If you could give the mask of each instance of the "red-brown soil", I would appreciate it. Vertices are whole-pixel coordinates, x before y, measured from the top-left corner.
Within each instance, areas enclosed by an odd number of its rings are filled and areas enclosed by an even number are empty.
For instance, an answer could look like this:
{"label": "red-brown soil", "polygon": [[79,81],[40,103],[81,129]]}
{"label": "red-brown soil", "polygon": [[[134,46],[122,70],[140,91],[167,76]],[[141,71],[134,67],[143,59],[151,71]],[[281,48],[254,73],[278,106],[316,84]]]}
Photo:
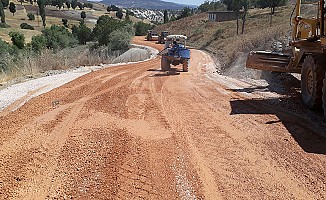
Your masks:
{"label": "red-brown soil", "polygon": [[[160,58],[140,63],[113,67],[93,72],[40,96],[33,98],[17,110],[0,116],[0,199],[326,199],[326,141],[316,133],[326,130],[277,105],[270,104],[268,100],[258,94],[251,96],[245,95],[237,90],[231,90],[227,77],[214,76],[207,65],[212,62],[205,53],[192,49],[190,72],[181,72],[181,66],[170,72],[160,72]],[[144,37],[134,38],[134,43],[142,44],[161,49],[162,45],[144,41]]]}

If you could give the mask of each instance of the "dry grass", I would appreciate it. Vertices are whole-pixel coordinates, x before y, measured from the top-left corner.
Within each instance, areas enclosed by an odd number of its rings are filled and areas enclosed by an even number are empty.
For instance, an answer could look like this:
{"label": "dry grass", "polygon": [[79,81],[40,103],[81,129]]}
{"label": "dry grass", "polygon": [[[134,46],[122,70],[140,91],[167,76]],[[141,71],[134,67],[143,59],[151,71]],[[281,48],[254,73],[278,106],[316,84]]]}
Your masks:
{"label": "dry grass", "polygon": [[109,52],[105,49],[90,51],[86,45],[84,46],[80,46],[73,48],[65,49],[55,54],[51,51],[46,49],[39,55],[33,55],[29,52],[27,52],[23,55],[21,55],[21,60],[14,62],[12,57],[8,56],[2,59],[7,63],[9,70],[0,74],[0,82],[6,82],[15,78],[20,77],[26,77],[34,76],[38,74],[43,73],[50,70],[64,70],[76,67],[83,66],[93,66],[95,65],[112,63],[114,59],[120,55],[120,53],[115,53]]}

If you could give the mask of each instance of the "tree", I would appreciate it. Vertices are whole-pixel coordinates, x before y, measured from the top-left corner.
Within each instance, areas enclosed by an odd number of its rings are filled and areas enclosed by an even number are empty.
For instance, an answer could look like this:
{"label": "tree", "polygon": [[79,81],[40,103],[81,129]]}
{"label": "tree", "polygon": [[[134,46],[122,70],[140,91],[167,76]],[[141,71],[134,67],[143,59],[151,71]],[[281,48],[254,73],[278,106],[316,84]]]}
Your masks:
{"label": "tree", "polygon": [[11,40],[13,44],[14,45],[21,49],[24,48],[25,42],[25,38],[23,34],[15,31],[11,31],[10,33],[9,31],[9,35],[11,38]]}
{"label": "tree", "polygon": [[1,23],[5,24],[5,15],[4,8],[2,2],[0,2],[0,11]]}
{"label": "tree", "polygon": [[130,47],[130,43],[132,36],[133,35],[131,30],[132,28],[130,25],[128,26],[126,26],[113,31],[110,35],[110,39],[109,48],[114,51],[118,50],[119,51],[127,51]]}
{"label": "tree", "polygon": [[270,14],[270,25],[272,25],[272,18],[275,13],[275,8],[278,7],[283,6],[287,4],[288,0],[257,0],[256,4],[261,8],[267,8],[267,7],[271,9]]}
{"label": "tree", "polygon": [[135,31],[135,35],[138,36],[142,36],[147,34],[148,30],[152,29],[152,26],[150,24],[142,22],[143,21],[140,21],[134,24]]}
{"label": "tree", "polygon": [[84,5],[80,2],[78,2],[77,5],[81,11],[82,10],[84,9]]}
{"label": "tree", "polygon": [[84,20],[86,17],[86,12],[84,11],[81,12],[81,17],[83,21],[84,24]]}
{"label": "tree", "polygon": [[109,5],[107,8],[107,12],[110,13],[111,9],[111,7]]}
{"label": "tree", "polygon": [[169,21],[172,22],[172,21],[176,21],[177,20],[175,16],[176,15],[172,15]]}
{"label": "tree", "polygon": [[88,2],[86,2],[85,4],[84,2],[84,7],[86,7],[92,9],[93,8],[93,4]]}
{"label": "tree", "polygon": [[84,23],[80,23],[78,27],[74,25],[72,29],[72,34],[78,39],[79,43],[85,45],[86,43],[87,42],[91,40],[91,36],[92,32],[91,29],[87,27]]}
{"label": "tree", "polygon": [[4,8],[8,7],[9,4],[9,0],[1,0],[2,4]]}
{"label": "tree", "polygon": [[72,0],[71,5],[71,7],[75,10],[78,4],[77,0]]}
{"label": "tree", "polygon": [[51,0],[51,5],[54,6],[58,7],[59,11],[61,8],[62,7],[63,7],[65,1],[63,0]]}
{"label": "tree", "polygon": [[126,11],[125,20],[129,22],[131,22],[130,17],[130,11],[127,9]]}
{"label": "tree", "polygon": [[21,3],[21,6],[24,1],[25,0],[19,0],[17,1]]}
{"label": "tree", "polygon": [[34,2],[33,0],[32,0],[29,1],[32,6]]}
{"label": "tree", "polygon": [[67,29],[68,25],[68,20],[66,19],[62,19],[63,26],[64,25]]}
{"label": "tree", "polygon": [[245,29],[245,25],[247,18],[248,11],[250,2],[250,0],[242,0],[243,11],[242,18],[242,25],[241,34],[244,34]]}
{"label": "tree", "polygon": [[69,0],[65,0],[67,1],[65,3],[68,9],[69,10],[71,6],[71,4]]}
{"label": "tree", "polygon": [[13,17],[14,15],[14,14],[16,11],[16,7],[14,3],[12,2],[10,2],[9,7],[10,12],[13,13]]}
{"label": "tree", "polygon": [[119,9],[117,6],[113,5],[111,5],[111,11],[118,11]]}
{"label": "tree", "polygon": [[46,39],[46,47],[55,50],[64,48],[75,45],[77,42],[77,41],[73,35],[69,30],[62,26],[54,25],[53,25],[49,28],[44,28],[46,29],[42,30],[42,34]]}
{"label": "tree", "polygon": [[45,0],[37,0],[37,3],[39,8],[39,12],[42,19],[42,22],[44,29],[46,25],[46,21],[45,8]]}
{"label": "tree", "polygon": [[32,49],[36,52],[40,53],[42,49],[44,49],[46,46],[46,38],[42,35],[35,35],[37,36],[32,36],[32,40],[31,43]]}
{"label": "tree", "polygon": [[236,16],[237,20],[236,26],[237,34],[238,36],[239,32],[239,23],[240,11],[243,7],[243,2],[244,4],[243,0],[222,0],[222,4],[223,3],[227,5],[227,10],[230,10],[234,12]]}
{"label": "tree", "polygon": [[202,12],[213,11],[222,11],[226,10],[226,5],[223,3],[219,1],[206,1],[198,7],[198,10]]}
{"label": "tree", "polygon": [[122,9],[119,9],[116,13],[116,17],[120,19],[124,18],[123,17],[123,14]]}
{"label": "tree", "polygon": [[169,19],[168,15],[168,11],[166,10],[164,10],[164,24],[167,23],[168,23]]}
{"label": "tree", "polygon": [[98,19],[94,29],[93,30],[93,34],[96,38],[100,46],[101,45],[106,45],[108,44],[110,40],[109,36],[113,31],[125,26],[126,23],[122,21],[118,20],[106,15],[102,15]]}
{"label": "tree", "polygon": [[181,14],[181,18],[183,18],[188,17],[192,15],[191,9],[189,7],[185,7],[184,9],[183,7]]}
{"label": "tree", "polygon": [[35,20],[35,15],[32,13],[28,13],[27,16],[29,19],[30,20]]}

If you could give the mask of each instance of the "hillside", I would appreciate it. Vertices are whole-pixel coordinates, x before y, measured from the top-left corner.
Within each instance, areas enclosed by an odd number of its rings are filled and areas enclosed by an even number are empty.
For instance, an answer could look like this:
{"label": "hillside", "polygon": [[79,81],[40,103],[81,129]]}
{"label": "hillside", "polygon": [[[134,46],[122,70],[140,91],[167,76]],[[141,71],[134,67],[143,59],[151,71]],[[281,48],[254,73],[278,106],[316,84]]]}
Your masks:
{"label": "hillside", "polygon": [[158,0],[136,0],[138,1],[132,0],[133,1],[127,0],[104,0],[100,2],[107,5],[115,5],[119,7],[128,8],[135,8],[154,9],[163,9],[161,10],[168,9],[175,10],[184,8],[185,7],[197,7],[193,5],[180,4]]}
{"label": "hillside", "polygon": [[[0,28],[0,38],[8,42],[11,42],[10,38],[8,34],[10,31],[17,30],[25,35],[26,41],[27,43],[31,41],[31,36],[41,34],[42,26],[41,17],[37,15],[38,11],[38,7],[35,3],[32,5],[28,2],[23,2],[22,5],[17,0],[13,0],[16,6],[16,12],[14,15],[8,11],[10,9],[5,9],[6,22],[11,28]],[[60,10],[56,7],[52,6],[46,6],[45,10],[46,14],[46,27],[49,27],[54,24],[57,25],[62,25],[62,19],[67,19],[70,28],[73,25],[78,25],[81,20],[80,13],[85,10],[86,14],[85,22],[89,28],[93,28],[95,25],[98,18],[102,15],[109,15],[115,18],[115,12],[108,13],[106,10],[107,7],[104,4],[93,2],[93,9],[88,8],[84,8],[84,10],[76,9],[75,10],[64,7]],[[147,15],[144,15],[144,19],[139,19],[130,15],[130,19],[135,22],[142,21],[149,23],[151,21],[146,19]],[[21,23],[27,23],[33,26],[35,30],[21,29],[20,26]],[[27,13],[31,13],[35,15],[35,20],[28,20]]]}
{"label": "hillside", "polygon": [[[261,50],[270,49],[273,42],[278,41],[283,42],[285,48],[287,46],[291,31],[290,22],[290,15],[293,9],[293,4],[279,8],[277,8],[274,16],[272,25],[270,26],[270,9],[251,9],[249,11],[245,25],[245,29],[244,34],[236,35],[236,20],[223,22],[214,22],[208,20],[208,13],[202,13],[165,24],[157,27],[156,31],[160,32],[161,31],[166,30],[173,34],[183,34],[187,35],[189,39],[188,44],[193,47],[209,52],[215,59],[221,73],[227,74],[232,72],[232,76],[242,77],[248,74],[248,70],[244,66],[247,54],[251,50]],[[305,16],[313,15],[315,7],[307,5],[303,6],[303,15]],[[239,20],[239,31],[241,34],[241,20]]]}
{"label": "hillside", "polygon": [[[269,21],[270,17],[269,13],[269,9],[256,9],[250,10],[245,26],[245,33],[243,34],[236,35],[236,20],[232,21],[220,22],[208,21],[208,13],[202,13],[163,25],[156,28],[158,32],[165,30],[169,31],[174,34],[183,34],[187,35],[189,39],[188,44],[196,48],[210,52],[217,60],[221,65],[221,69],[227,67],[233,63],[236,63],[236,58],[239,58],[239,55],[252,49],[260,48],[264,49],[270,45],[272,41],[277,39],[281,36],[287,35],[290,28],[288,21],[288,12],[289,14],[292,6],[289,6],[278,9],[273,19],[274,22],[270,28]],[[241,33],[241,20],[239,20],[239,30]]]}

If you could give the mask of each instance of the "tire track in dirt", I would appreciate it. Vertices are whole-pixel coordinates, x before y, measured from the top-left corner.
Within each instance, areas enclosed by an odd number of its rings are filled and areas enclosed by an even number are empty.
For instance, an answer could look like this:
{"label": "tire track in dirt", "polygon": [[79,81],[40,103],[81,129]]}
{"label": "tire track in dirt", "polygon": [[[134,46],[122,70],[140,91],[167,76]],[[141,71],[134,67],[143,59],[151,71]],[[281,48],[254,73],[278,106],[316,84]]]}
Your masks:
{"label": "tire track in dirt", "polygon": [[[71,129],[88,98],[79,98],[76,103],[65,105],[36,119],[33,123],[27,125],[23,130],[23,132],[17,134],[18,137],[10,141],[10,144],[6,143],[2,145],[2,149],[8,150],[12,150],[16,149],[6,145],[13,145],[19,148],[17,153],[20,155],[26,154],[33,149],[42,149],[42,153],[33,157],[32,164],[35,159],[37,161],[33,164],[37,167],[30,169],[28,168],[24,170],[24,179],[27,183],[26,185],[22,184],[20,191],[16,192],[17,198],[25,197],[28,199],[38,199],[36,198],[44,199],[47,195],[51,177],[52,177],[61,148],[65,143],[69,134],[69,129]],[[94,80],[92,80],[92,88],[88,90],[85,96],[89,96],[94,91],[96,91],[99,86],[98,84],[94,84]],[[9,159],[4,159],[3,163],[10,163],[12,153],[4,151],[3,154]],[[62,113],[65,112],[65,117],[59,117],[63,119],[58,123],[53,124],[54,120],[58,121],[58,114]],[[46,123],[49,123],[52,130],[46,131],[48,127]],[[4,172],[10,170],[9,166]],[[30,176],[34,177],[30,180],[28,180]],[[34,133],[31,135],[27,134],[29,133]],[[84,85],[79,86],[84,88]],[[27,174],[32,172],[32,175]],[[57,148],[50,148],[54,146]],[[33,188],[39,188],[36,190]]]}
{"label": "tire track in dirt", "polygon": [[[189,73],[168,73],[159,71],[160,63],[158,58],[146,62],[109,68],[90,73],[48,93],[32,99],[19,109],[0,118],[0,171],[5,172],[0,174],[0,199],[20,199],[24,197],[34,199],[197,199],[325,199],[325,153],[310,153],[303,150],[291,134],[296,133],[312,132],[312,128],[300,124],[299,117],[286,112],[279,107],[268,108],[268,103],[245,102],[254,97],[263,98],[258,94],[246,95],[231,89],[247,85],[239,81],[232,81],[222,78],[216,80],[207,76],[211,73],[208,64],[212,61],[200,51],[192,50],[192,59]],[[134,42],[142,44],[147,43],[154,47],[161,47],[153,43],[148,43],[136,38]],[[287,116],[276,115],[272,109]]]}

